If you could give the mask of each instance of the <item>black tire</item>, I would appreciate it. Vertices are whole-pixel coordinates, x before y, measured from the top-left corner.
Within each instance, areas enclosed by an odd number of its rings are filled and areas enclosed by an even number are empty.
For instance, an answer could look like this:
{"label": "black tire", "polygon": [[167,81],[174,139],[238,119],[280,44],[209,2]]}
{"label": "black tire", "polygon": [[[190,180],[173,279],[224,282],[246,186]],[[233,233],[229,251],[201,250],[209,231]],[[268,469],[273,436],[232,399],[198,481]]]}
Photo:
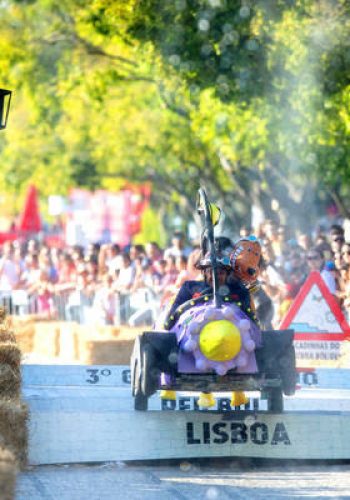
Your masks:
{"label": "black tire", "polygon": [[139,376],[140,376],[139,371],[139,367],[138,360],[134,358],[131,372],[132,392],[132,396],[136,396],[140,391]]}
{"label": "black tire", "polygon": [[134,398],[134,409],[137,411],[147,411],[148,407],[148,397],[140,393],[137,393]]}
{"label": "black tire", "polygon": [[136,338],[132,355],[131,360],[131,376],[132,394],[134,397],[141,391],[140,382],[140,366],[141,362],[140,357],[140,339]]}
{"label": "black tire", "polygon": [[159,382],[159,377],[160,373],[156,365],[156,356],[155,351],[152,345],[148,344],[144,344],[141,349],[141,390],[142,394],[148,397],[155,393],[158,388]]}
{"label": "black tire", "polygon": [[147,411],[148,407],[148,397],[143,394],[141,384],[142,379],[141,362],[141,344],[139,339],[136,339],[131,364],[131,372],[132,390],[132,394],[134,398],[134,409],[137,411]]}
{"label": "black tire", "polygon": [[279,387],[275,387],[277,388],[273,388],[268,391],[268,400],[267,398],[268,406],[268,411],[270,411],[276,413],[282,413],[284,407],[283,402],[283,398],[282,389]]}
{"label": "black tire", "polygon": [[295,351],[293,346],[290,346],[283,354],[279,360],[280,372],[280,376],[282,384],[283,394],[290,396],[295,394],[297,379]]}

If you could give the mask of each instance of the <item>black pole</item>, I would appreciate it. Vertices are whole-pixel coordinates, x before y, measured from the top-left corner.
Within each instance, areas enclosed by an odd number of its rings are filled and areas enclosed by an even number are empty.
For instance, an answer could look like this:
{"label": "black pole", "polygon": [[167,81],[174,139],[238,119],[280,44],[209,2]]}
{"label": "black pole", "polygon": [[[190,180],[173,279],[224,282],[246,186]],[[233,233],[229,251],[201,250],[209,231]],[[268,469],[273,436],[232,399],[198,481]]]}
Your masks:
{"label": "black pole", "polygon": [[198,191],[197,208],[198,213],[204,216],[204,228],[201,237],[201,247],[203,258],[205,253],[209,252],[212,272],[212,280],[214,303],[215,307],[220,307],[222,302],[218,291],[219,287],[217,269],[217,262],[215,245],[214,234],[214,230],[211,215],[210,205],[205,190],[201,187]]}
{"label": "black pole", "polygon": [[[2,129],[6,128],[9,113],[11,100],[12,91],[4,89],[0,89],[0,129]],[[8,100],[6,102],[5,100],[6,96],[8,96]]]}

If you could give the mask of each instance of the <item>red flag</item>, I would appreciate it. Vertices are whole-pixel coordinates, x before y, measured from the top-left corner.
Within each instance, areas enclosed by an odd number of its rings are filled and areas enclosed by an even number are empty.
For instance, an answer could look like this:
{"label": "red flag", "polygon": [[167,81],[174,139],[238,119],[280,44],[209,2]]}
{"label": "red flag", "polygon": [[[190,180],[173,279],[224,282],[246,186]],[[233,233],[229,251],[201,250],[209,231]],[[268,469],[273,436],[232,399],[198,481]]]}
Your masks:
{"label": "red flag", "polygon": [[30,232],[39,232],[42,228],[40,215],[39,211],[38,200],[38,195],[36,187],[32,185],[30,185],[27,192],[24,208],[19,220],[18,229],[19,231]]}

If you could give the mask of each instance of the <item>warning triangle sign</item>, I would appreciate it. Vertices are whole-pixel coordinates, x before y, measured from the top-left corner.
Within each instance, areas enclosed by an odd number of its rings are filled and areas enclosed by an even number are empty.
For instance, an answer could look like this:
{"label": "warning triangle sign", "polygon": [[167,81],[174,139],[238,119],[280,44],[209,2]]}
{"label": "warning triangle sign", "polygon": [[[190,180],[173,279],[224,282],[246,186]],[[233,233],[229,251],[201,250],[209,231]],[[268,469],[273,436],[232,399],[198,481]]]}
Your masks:
{"label": "warning triangle sign", "polygon": [[332,295],[319,272],[311,272],[281,323],[280,329],[294,329],[295,333],[294,340],[337,341],[350,340],[350,328],[343,314],[339,305],[333,295]]}

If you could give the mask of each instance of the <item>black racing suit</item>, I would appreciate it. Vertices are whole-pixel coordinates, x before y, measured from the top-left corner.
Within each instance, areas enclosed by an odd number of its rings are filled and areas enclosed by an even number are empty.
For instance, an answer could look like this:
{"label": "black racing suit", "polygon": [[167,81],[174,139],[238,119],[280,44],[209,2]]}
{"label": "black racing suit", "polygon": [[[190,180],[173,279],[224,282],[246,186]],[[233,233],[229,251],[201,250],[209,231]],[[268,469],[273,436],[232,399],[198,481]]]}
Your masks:
{"label": "black racing suit", "polygon": [[[179,306],[192,299],[202,296],[212,294],[213,290],[211,286],[204,281],[186,281],[181,287],[168,313],[167,318],[172,318],[176,310]],[[239,281],[229,281],[220,289],[226,292],[224,295],[229,298],[229,301],[239,303],[239,307],[244,311],[250,312],[251,301],[249,292]]]}

